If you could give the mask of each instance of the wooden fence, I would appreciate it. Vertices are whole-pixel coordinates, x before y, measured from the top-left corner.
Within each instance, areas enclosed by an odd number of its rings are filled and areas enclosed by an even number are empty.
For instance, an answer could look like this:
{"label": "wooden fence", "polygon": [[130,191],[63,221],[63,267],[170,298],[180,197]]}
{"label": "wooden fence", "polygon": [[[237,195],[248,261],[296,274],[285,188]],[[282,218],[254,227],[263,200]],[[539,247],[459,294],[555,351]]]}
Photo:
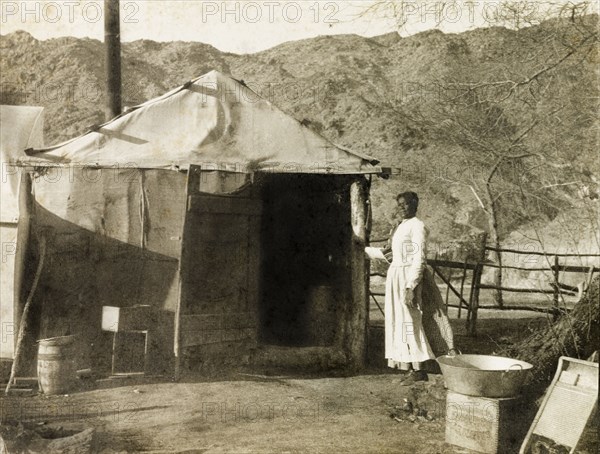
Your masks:
{"label": "wooden fence", "polygon": [[[469,335],[475,335],[478,309],[512,310],[525,310],[550,313],[555,317],[560,313],[561,294],[578,294],[579,288],[560,283],[560,272],[570,272],[587,273],[584,288],[588,288],[594,273],[599,272],[600,268],[594,265],[588,266],[579,266],[559,263],[561,259],[572,257],[600,257],[600,254],[569,254],[523,251],[512,249],[499,249],[487,246],[482,246],[480,259],[474,263],[466,261],[462,262],[446,260],[428,259],[427,263],[431,268],[435,276],[439,277],[446,287],[445,298],[446,308],[453,307],[458,308],[458,318],[462,317],[462,309],[466,310],[466,330]],[[501,287],[489,284],[482,284],[481,279],[485,267],[527,271],[525,272],[543,271],[552,273],[553,279],[549,289],[535,288]],[[528,293],[553,294],[552,303],[549,307],[543,307],[528,305],[489,305],[483,306],[479,304],[481,290],[494,290],[502,292]],[[486,251],[515,254],[544,256],[551,265],[544,267],[534,267],[530,268],[489,263],[484,259]],[[383,297],[385,293],[370,289],[370,296],[383,314],[383,310],[376,297]],[[455,286],[451,281],[457,271],[460,285]],[[449,303],[450,292],[458,299],[458,303]],[[388,240],[371,240],[372,244],[383,243]],[[373,272],[370,276],[379,276],[386,277],[383,273]],[[468,297],[464,294],[468,286]]]}

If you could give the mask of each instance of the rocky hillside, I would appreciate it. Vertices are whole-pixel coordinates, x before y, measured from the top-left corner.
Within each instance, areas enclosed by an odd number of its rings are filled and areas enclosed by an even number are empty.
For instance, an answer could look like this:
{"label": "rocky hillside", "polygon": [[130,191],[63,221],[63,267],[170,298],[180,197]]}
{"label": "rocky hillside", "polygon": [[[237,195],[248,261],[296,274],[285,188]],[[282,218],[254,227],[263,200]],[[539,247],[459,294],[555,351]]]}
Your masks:
{"label": "rocky hillside", "polygon": [[[467,234],[474,228],[488,228],[489,220],[475,193],[485,188],[483,177],[492,164],[486,150],[502,150],[505,144],[517,144],[515,151],[543,154],[543,160],[510,162],[511,168],[502,167],[492,181],[500,212],[499,229],[504,238],[523,225],[550,219],[580,203],[594,205],[598,192],[596,148],[597,45],[583,39],[579,30],[597,30],[597,16],[587,16],[577,27],[559,19],[516,31],[497,27],[456,34],[428,31],[404,39],[395,33],[369,38],[354,35],[326,36],[283,44],[265,51],[246,55],[228,54],[202,43],[137,41],[123,44],[124,105],[134,105],[154,97],[214,68],[233,75],[286,111],[337,143],[378,157],[384,165],[396,168],[392,179],[375,181],[373,194],[377,236],[387,232],[390,196],[401,189],[415,188],[424,199],[421,215],[428,221],[434,238],[441,242]],[[46,140],[48,144],[68,139],[102,121],[104,63],[102,42],[89,39],[63,38],[38,41],[25,32],[16,32],[0,38],[2,103],[46,106]],[[522,132],[533,126],[522,138]]]}

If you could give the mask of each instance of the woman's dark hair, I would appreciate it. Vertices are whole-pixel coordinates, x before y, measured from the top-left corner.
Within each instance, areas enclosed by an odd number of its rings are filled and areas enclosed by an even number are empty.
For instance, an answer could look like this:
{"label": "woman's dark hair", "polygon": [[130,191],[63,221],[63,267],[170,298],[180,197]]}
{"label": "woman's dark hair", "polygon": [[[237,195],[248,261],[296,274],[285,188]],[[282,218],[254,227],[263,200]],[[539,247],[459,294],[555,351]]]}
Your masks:
{"label": "woman's dark hair", "polygon": [[408,205],[411,210],[411,211],[416,212],[418,207],[419,201],[418,195],[414,192],[408,191],[407,192],[403,192],[399,194],[396,196],[396,199],[397,203],[400,199],[404,199]]}

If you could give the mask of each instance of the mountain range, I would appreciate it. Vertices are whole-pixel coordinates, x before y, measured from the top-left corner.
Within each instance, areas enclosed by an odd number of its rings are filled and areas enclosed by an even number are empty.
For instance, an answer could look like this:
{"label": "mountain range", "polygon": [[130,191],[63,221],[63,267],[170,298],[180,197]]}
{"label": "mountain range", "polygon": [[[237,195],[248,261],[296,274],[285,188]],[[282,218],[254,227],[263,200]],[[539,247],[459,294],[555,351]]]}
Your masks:
{"label": "mountain range", "polygon": [[[393,170],[390,180],[373,179],[374,237],[388,232],[393,194],[412,188],[422,196],[421,215],[429,225],[433,239],[439,242],[466,237],[475,230],[490,228],[488,208],[482,194],[494,151],[512,150],[531,153],[535,159],[507,161],[492,180],[499,216],[499,232],[503,238],[534,225],[546,226],[566,210],[581,212],[582,205],[596,209],[598,197],[597,123],[598,77],[597,15],[591,15],[574,25],[564,18],[517,30],[494,27],[450,35],[434,29],[405,38],[393,33],[370,38],[353,35],[326,36],[285,43],[265,51],[242,55],[222,52],[207,44],[192,42],[157,42],[146,40],[122,43],[123,105],[137,105],[214,69],[232,75],[303,123],[338,144],[374,156]],[[39,41],[24,31],[0,36],[2,104],[46,106],[45,139],[49,145],[84,133],[91,125],[103,122],[104,50],[101,41],[68,37]],[[590,224],[588,215],[580,222]]]}

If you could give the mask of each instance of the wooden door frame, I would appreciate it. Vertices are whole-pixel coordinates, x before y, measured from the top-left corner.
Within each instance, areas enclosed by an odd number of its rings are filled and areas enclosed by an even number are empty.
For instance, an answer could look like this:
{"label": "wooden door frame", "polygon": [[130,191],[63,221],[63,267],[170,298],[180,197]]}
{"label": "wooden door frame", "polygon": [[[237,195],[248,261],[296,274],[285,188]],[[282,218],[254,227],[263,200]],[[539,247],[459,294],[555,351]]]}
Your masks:
{"label": "wooden door frame", "polygon": [[[185,194],[185,206],[182,223],[181,234],[181,247],[179,256],[178,277],[178,289],[174,328],[174,344],[175,366],[174,376],[175,380],[179,380],[181,373],[183,344],[182,331],[182,319],[183,315],[182,308],[184,285],[184,264],[188,262],[188,255],[190,252],[188,244],[190,224],[189,223],[190,213],[200,198],[205,197],[221,198],[224,201],[235,199],[239,202],[240,198],[233,195],[225,194],[216,194],[204,193],[199,190],[200,186],[200,179],[203,171],[202,166],[190,165],[186,175]],[[255,214],[251,210],[248,215]],[[212,168],[208,170],[216,170]]]}

